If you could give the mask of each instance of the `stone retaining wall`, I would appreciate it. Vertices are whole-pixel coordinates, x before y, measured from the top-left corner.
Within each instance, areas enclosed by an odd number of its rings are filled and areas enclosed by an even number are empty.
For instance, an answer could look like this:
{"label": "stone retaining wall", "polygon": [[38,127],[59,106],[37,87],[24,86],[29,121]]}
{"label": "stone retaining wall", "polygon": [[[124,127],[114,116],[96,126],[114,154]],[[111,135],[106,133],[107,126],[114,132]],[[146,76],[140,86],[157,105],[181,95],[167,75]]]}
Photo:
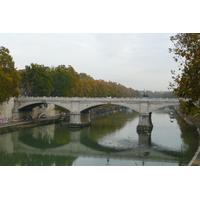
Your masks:
{"label": "stone retaining wall", "polygon": [[4,119],[8,120],[12,119],[12,111],[14,107],[14,98],[9,98],[11,99],[7,102],[3,102],[2,106],[1,104],[0,107],[0,119]]}

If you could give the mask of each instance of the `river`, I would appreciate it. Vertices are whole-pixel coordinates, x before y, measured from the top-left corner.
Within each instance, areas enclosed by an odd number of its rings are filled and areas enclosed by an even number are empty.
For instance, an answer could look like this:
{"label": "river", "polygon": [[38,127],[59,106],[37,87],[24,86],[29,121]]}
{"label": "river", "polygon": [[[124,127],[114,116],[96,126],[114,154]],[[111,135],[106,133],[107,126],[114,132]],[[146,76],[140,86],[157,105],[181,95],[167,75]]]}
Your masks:
{"label": "river", "polygon": [[189,125],[171,108],[166,108],[155,111],[152,114],[153,129],[151,133],[137,133],[136,128],[138,124],[138,113],[129,109],[123,109],[119,112],[109,112],[92,116],[92,122],[91,126],[79,129],[71,129],[67,127],[68,123],[64,122],[56,124],[45,125],[31,128],[26,128],[6,134],[0,135],[0,165],[4,166],[90,166],[177,166],[188,165],[198,147],[198,134],[194,126]]}

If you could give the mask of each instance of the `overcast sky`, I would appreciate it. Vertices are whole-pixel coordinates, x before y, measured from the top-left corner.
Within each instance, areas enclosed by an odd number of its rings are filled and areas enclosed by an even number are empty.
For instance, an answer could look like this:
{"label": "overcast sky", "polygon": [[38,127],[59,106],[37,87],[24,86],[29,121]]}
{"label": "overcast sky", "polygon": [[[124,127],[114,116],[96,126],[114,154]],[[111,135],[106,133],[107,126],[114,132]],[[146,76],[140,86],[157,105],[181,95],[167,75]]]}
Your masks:
{"label": "overcast sky", "polygon": [[[79,73],[83,72],[91,76],[95,79],[101,79],[107,81],[113,81],[138,90],[143,90],[164,91],[168,90],[169,83],[172,79],[171,70],[178,70],[178,65],[173,59],[173,54],[169,53],[168,49],[173,46],[170,37],[176,33],[193,32],[198,32],[198,19],[199,7],[193,5],[197,5],[197,0],[191,0],[189,4],[182,1],[166,0],[168,1],[151,0],[153,1],[145,0],[138,1],[130,0],[117,1],[111,0],[75,0],[71,1],[65,0],[50,1],[42,0],[22,0],[8,0],[1,3],[1,16],[3,16],[1,22],[0,46],[4,46],[9,49],[14,61],[16,69],[24,69],[26,65],[33,63],[42,64],[46,66],[71,65]],[[187,16],[182,14],[187,12]]]}
{"label": "overcast sky", "polygon": [[0,33],[0,45],[9,49],[15,63],[15,67],[18,69],[24,69],[26,65],[30,65],[32,63],[42,64],[46,66],[71,65],[78,73],[83,72],[91,76],[95,79],[100,79],[119,83],[128,87],[139,90],[149,90],[158,91],[162,90],[166,91],[171,80],[171,70],[177,69],[177,64],[173,59],[173,54],[170,54],[168,48],[174,46],[170,40],[170,36],[175,35],[174,33],[101,33],[75,33],[57,33],[53,34],[49,33]]}

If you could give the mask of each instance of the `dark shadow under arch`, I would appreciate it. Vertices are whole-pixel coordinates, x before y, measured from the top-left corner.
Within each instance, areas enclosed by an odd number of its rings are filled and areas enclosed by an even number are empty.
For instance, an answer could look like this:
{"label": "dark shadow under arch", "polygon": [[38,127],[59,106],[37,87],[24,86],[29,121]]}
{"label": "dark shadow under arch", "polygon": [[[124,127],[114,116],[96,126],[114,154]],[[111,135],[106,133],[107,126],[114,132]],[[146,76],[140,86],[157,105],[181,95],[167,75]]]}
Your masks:
{"label": "dark shadow under arch", "polygon": [[32,103],[34,104],[30,104],[19,109],[19,111],[30,111],[34,108],[41,105],[46,104],[44,103]]}
{"label": "dark shadow under arch", "polygon": [[[105,103],[101,103],[103,104],[98,104],[84,109],[80,111],[82,112],[81,113],[87,112],[95,108],[102,106],[102,109],[104,105],[112,105],[113,107],[116,106],[122,107],[133,110],[133,111],[138,112],[138,111],[130,107],[124,105],[118,104],[113,104]],[[106,110],[106,107],[105,108]]]}

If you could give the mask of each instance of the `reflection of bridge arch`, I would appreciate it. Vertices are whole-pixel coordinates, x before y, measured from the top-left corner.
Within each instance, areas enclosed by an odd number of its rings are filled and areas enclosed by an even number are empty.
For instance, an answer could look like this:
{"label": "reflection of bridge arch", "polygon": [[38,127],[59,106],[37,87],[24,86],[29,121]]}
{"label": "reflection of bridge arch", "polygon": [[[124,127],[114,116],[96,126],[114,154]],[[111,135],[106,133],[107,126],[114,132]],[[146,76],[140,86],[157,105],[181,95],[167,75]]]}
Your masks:
{"label": "reflection of bridge arch", "polygon": [[44,142],[44,141],[33,138],[32,135],[28,134],[24,135],[22,136],[24,137],[20,137],[18,138],[20,142],[22,142],[24,144],[34,148],[44,149],[48,149],[60,147],[70,143],[70,141],[66,142],[62,144],[58,144],[54,142],[48,143],[49,142]]}
{"label": "reflection of bridge arch", "polygon": [[88,137],[89,133],[88,134],[89,129],[85,128],[82,130],[81,131],[80,136],[80,140],[79,142],[85,146],[92,149],[96,151],[100,151],[110,153],[125,151],[130,150],[130,148],[124,149],[119,149],[118,147],[118,149],[114,147],[109,147],[101,145],[96,142],[93,141]]}
{"label": "reflection of bridge arch", "polygon": [[[157,159],[157,157],[165,159],[170,159],[178,157],[181,153],[179,151],[175,151],[168,149],[167,150],[161,146],[157,144],[151,143],[146,142],[146,145],[140,144],[139,153],[137,149],[132,148],[124,149],[118,149],[114,147],[108,147],[100,145],[92,141],[86,142],[86,137],[88,137],[91,128],[85,128],[83,129],[79,129],[70,131],[70,141],[64,144],[52,146],[46,146],[46,148],[41,148],[37,146],[33,146],[33,144],[28,143],[24,140],[20,138],[20,134],[14,138],[14,150],[21,152],[27,152],[35,154],[40,154],[45,155],[43,154],[64,155],[73,156],[71,157],[82,155],[86,156],[119,158],[122,159],[127,159],[140,158],[142,154],[147,150],[150,152],[153,159]],[[146,140],[149,140],[150,135],[146,135]],[[156,146],[156,148],[153,147]],[[140,138],[140,133],[139,136]]]}
{"label": "reflection of bridge arch", "polygon": [[[83,130],[75,131],[75,132],[71,130],[69,139],[67,142],[60,144],[58,144],[54,142],[49,143],[38,138],[39,139],[34,139],[36,138],[32,137],[32,134],[19,134],[18,138],[19,142],[27,147],[29,146],[30,147],[36,149],[50,149],[61,148],[68,145],[71,141],[72,143],[75,141],[83,145],[88,148],[91,148],[92,150],[104,152],[118,152],[126,150],[129,150],[127,149],[117,149],[113,147],[106,147],[94,142],[87,137],[88,136],[87,131],[85,134],[85,130],[87,129],[81,129]],[[77,133],[78,131],[78,135]]]}

